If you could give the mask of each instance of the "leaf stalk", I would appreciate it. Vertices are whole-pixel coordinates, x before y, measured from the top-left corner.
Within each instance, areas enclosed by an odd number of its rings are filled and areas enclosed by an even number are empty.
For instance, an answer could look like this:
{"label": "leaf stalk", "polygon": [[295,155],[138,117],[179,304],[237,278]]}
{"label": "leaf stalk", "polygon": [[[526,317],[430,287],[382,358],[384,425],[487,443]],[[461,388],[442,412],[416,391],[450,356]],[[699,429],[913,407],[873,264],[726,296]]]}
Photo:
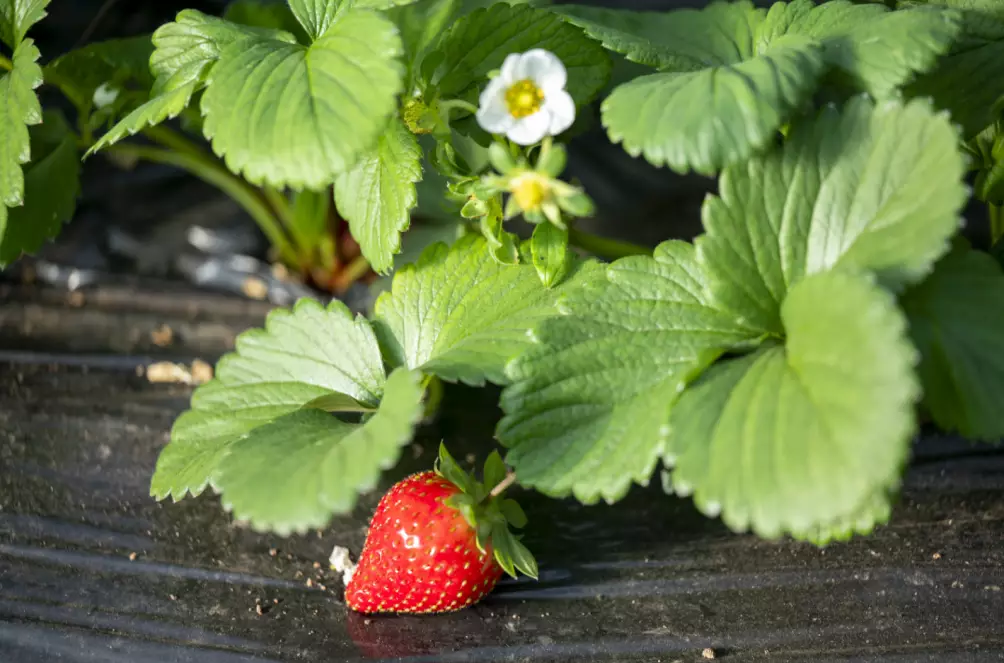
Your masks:
{"label": "leaf stalk", "polygon": [[988,203],[990,226],[991,246],[996,245],[1004,236],[1004,208],[992,203]]}
{"label": "leaf stalk", "polygon": [[651,248],[629,242],[601,237],[572,227],[569,231],[569,243],[572,245],[604,258],[612,260],[633,255],[649,255],[653,252]]}

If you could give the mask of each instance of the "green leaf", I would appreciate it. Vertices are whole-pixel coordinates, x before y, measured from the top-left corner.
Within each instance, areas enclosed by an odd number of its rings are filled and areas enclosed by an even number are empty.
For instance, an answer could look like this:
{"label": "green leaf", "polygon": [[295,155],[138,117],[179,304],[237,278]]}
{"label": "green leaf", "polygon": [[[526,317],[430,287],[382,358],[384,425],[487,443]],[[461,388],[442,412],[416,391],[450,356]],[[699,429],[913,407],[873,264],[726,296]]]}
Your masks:
{"label": "green leaf", "polygon": [[573,24],[582,27],[589,36],[601,42],[607,49],[624,55],[628,60],[666,70],[681,72],[735,64],[753,56],[753,31],[762,19],[764,10],[754,8],[750,1],[736,2],[714,2],[702,10],[686,9],[658,12],[644,12],[589,6],[567,5],[555,7],[554,11]]}
{"label": "green leaf", "polygon": [[824,546],[834,541],[848,541],[855,535],[866,535],[871,533],[877,525],[885,524],[889,521],[892,510],[892,498],[895,491],[891,489],[882,489],[873,492],[865,501],[848,514],[826,523],[791,532],[795,539],[807,541],[818,546]]}
{"label": "green leaf", "polygon": [[667,165],[678,173],[694,172],[712,174],[726,165],[742,161],[774,141],[782,124],[790,119],[811,98],[824,67],[820,44],[805,38],[793,35],[776,39],[757,57],[734,64],[707,67],[696,71],[651,74],[618,87],[602,104],[602,120],[612,141],[622,143],[625,150],[633,156],[643,155],[653,166]]}
{"label": "green leaf", "polygon": [[792,288],[783,304],[782,317],[787,337],[785,346],[768,345],[747,356],[716,365],[686,390],[672,412],[665,461],[674,466],[673,483],[677,495],[693,494],[695,503],[706,515],[719,515],[733,531],[751,529],[759,536],[772,539],[787,532],[824,538],[860,515],[863,503],[897,483],[908,456],[910,440],[915,430],[914,402],[919,395],[914,373],[916,353],[906,336],[906,322],[891,296],[864,276],[832,272],[813,275]]}
{"label": "green leaf", "polygon": [[500,3],[505,3],[512,6],[525,5],[533,7],[546,7],[551,4],[551,0],[459,0],[458,16],[464,16],[473,12],[479,9],[487,8]]}
{"label": "green leaf", "polygon": [[16,51],[21,46],[26,34],[31,27],[47,15],[46,9],[50,0],[0,0],[0,39],[10,47],[12,51]]}
{"label": "green leaf", "polygon": [[280,0],[234,0],[228,4],[223,16],[225,20],[247,26],[284,31],[297,36],[297,41],[304,43],[309,41],[309,37],[291,10],[287,2]]}
{"label": "green leaf", "polygon": [[814,118],[798,124],[782,148],[748,162],[727,167],[720,180],[720,197],[706,199],[702,216],[707,235],[700,241],[699,254],[709,273],[713,293],[721,305],[766,333],[780,333],[779,310],[789,288],[807,275],[835,268],[876,271],[885,285],[896,287],[921,279],[947,247],[947,239],[957,231],[968,192],[963,182],[964,166],[956,132],[946,118],[923,101],[874,103],[858,96],[841,111],[829,106]]}
{"label": "green leaf", "polygon": [[269,314],[264,329],[247,330],[237,338],[235,352],[225,355],[217,365],[215,380],[195,390],[192,400],[192,410],[183,414],[175,424],[171,441],[161,454],[151,486],[151,493],[160,500],[172,494],[177,501],[190,491],[195,496],[216,479],[220,461],[231,444],[253,429],[300,408],[330,409],[334,397],[344,407],[350,399],[368,408],[376,407],[385,389],[383,364],[376,338],[368,323],[362,318],[353,319],[347,307],[336,300],[324,309],[315,300],[303,299],[292,310],[276,309]]}
{"label": "green leaf", "polygon": [[483,484],[489,491],[499,484],[506,478],[507,472],[506,466],[497,450],[493,450],[489,455],[485,462],[483,474]]}
{"label": "green leaf", "polygon": [[40,55],[30,39],[21,43],[13,54],[11,71],[0,75],[0,229],[6,229],[8,220],[8,207],[17,207],[25,203],[25,183],[21,166],[31,159],[31,145],[28,127],[42,122],[41,107],[34,91],[42,82],[42,72],[36,62]]}
{"label": "green leaf", "polygon": [[568,80],[566,88],[578,105],[587,104],[607,82],[611,67],[609,59],[600,45],[586,37],[581,30],[566,23],[551,12],[524,5],[511,5],[501,2],[484,9],[478,10],[457,21],[443,37],[439,45],[443,55],[434,72],[426,72],[431,82],[443,98],[460,97],[473,100],[488,81],[487,76],[489,72],[500,67],[507,55],[537,48],[547,49],[560,58],[567,70]]}
{"label": "green leaf", "polygon": [[786,34],[797,34],[822,43],[825,62],[841,69],[855,87],[883,96],[906,82],[917,72],[926,71],[951,44],[958,28],[953,16],[945,12],[919,11],[889,12],[886,7],[876,4],[857,5],[843,0],[831,0],[818,6],[810,0],[796,0],[790,3],[776,2],[767,14],[748,3],[713,3],[701,11],[687,9],[664,12],[639,12],[573,5],[554,8],[569,21],[584,28],[589,35],[629,60],[673,72],[695,71],[711,66],[733,65],[763,52],[776,39]]}
{"label": "green leaf", "polygon": [[417,139],[400,120],[395,118],[386,128],[374,148],[364,154],[349,171],[335,179],[335,199],[339,212],[349,223],[353,236],[358,242],[363,254],[376,273],[387,273],[393,266],[393,257],[400,250],[402,233],[410,227],[411,211],[417,204],[416,182],[422,178],[421,160],[422,155]]}
{"label": "green leaf", "polygon": [[377,10],[384,10],[403,5],[409,5],[416,2],[418,0],[354,0],[352,6],[356,8],[363,8]]}
{"label": "green leaf", "polygon": [[818,41],[824,45],[823,54],[826,62],[839,70],[852,88],[869,92],[873,97],[888,97],[898,88],[911,80],[916,73],[929,70],[941,55],[948,50],[959,30],[959,25],[952,13],[923,9],[890,11],[881,4],[857,4],[844,0],[831,0],[818,6],[811,0],[795,0],[793,3],[775,3],[757,30],[756,39],[759,44],[769,43],[781,35],[796,34]]}
{"label": "green leaf", "polygon": [[45,77],[56,84],[77,108],[89,110],[93,105],[94,93],[101,85],[110,84],[117,88],[133,82],[144,92],[148,93],[153,84],[149,63],[153,48],[151,37],[145,35],[121,39],[114,39],[91,44],[60,56],[45,66]]}
{"label": "green leaf", "polygon": [[382,293],[376,302],[374,323],[388,362],[434,374],[446,380],[481,386],[486,381],[505,383],[504,365],[532,341],[526,331],[540,320],[556,314],[555,301],[560,293],[570,291],[597,269],[596,263],[578,263],[560,287],[550,290],[544,288],[530,265],[502,266],[492,258],[486,241],[479,236],[469,235],[457,241],[452,247],[436,244],[428,248],[416,264],[405,266],[395,274],[391,291]]}
{"label": "green leaf", "polygon": [[150,61],[151,70],[156,77],[155,93],[171,90],[193,81],[204,82],[226,48],[245,39],[253,38],[268,39],[288,44],[296,44],[295,36],[283,31],[245,26],[201,13],[195,10],[184,10],[178,14],[175,21],[161,26],[154,34],[152,39],[155,49]]}
{"label": "green leaf", "polygon": [[[928,0],[925,4],[959,11],[962,17],[961,33],[950,53],[939,61],[938,65],[905,89],[908,96],[933,98],[937,107],[949,110],[954,121],[962,127],[964,137],[968,139],[978,134],[1000,115],[999,105],[1004,97],[1004,11],[997,0]],[[907,6],[920,3],[901,3]]]}
{"label": "green leaf", "polygon": [[162,26],[153,34],[152,41],[155,48],[150,58],[150,69],[156,78],[150,100],[132,111],[91,147],[85,157],[148,127],[178,116],[188,107],[193,95],[205,86],[210,73],[226,47],[242,40],[255,38],[268,39],[283,43],[295,43],[295,36],[280,31],[249,27],[206,15],[194,10],[184,10],[178,14],[175,21]]}
{"label": "green leaf", "polygon": [[960,245],[941,260],[927,279],[905,293],[901,302],[910,322],[910,333],[921,354],[919,373],[924,391],[924,405],[938,425],[974,440],[997,441],[1004,437],[1004,308],[1004,275],[999,264],[989,255]]}
{"label": "green leaf", "polygon": [[1004,160],[994,162],[987,168],[983,170],[978,174],[974,187],[976,195],[979,199],[998,206],[1004,205]]}
{"label": "green leaf", "polygon": [[205,119],[204,132],[218,154],[224,157],[229,168],[254,183],[317,189],[330,185],[337,176],[349,170],[361,155],[377,141],[396,105],[396,96],[401,90],[402,68],[396,59],[402,47],[394,25],[383,17],[370,11],[346,11],[309,47],[263,37],[248,38],[225,48],[212,72],[201,106]]}
{"label": "green leaf", "polygon": [[646,484],[664,450],[670,409],[685,385],[726,350],[752,341],[757,335],[712,305],[692,244],[672,240],[657,247],[654,256],[622,258],[606,268],[604,276],[570,291],[560,304],[564,316],[547,319],[532,330],[533,345],[506,367],[513,384],[504,391],[500,402],[505,414],[497,429],[497,437],[510,449],[507,459],[522,484],[558,498],[571,494],[584,503],[619,500],[634,482]]}
{"label": "green leaf", "polygon": [[549,289],[560,282],[567,270],[569,258],[568,251],[568,230],[558,228],[549,222],[536,225],[531,238],[532,262],[542,283]]}
{"label": "green leaf", "polygon": [[132,111],[99,139],[85,154],[85,158],[98,151],[123,139],[133,135],[147,128],[176,117],[188,107],[192,97],[201,86],[200,82],[192,81],[157,96]]}
{"label": "green leaf", "polygon": [[24,205],[8,210],[0,204],[0,267],[10,264],[23,253],[35,253],[47,239],[54,238],[60,230],[62,223],[72,218],[80,188],[80,163],[75,136],[59,112],[46,112],[43,123],[30,129],[32,161],[24,170]]}
{"label": "green leaf", "polygon": [[457,15],[459,8],[459,0],[421,0],[413,3],[391,9],[387,12],[387,16],[398,26],[403,46],[403,59],[407,68],[407,79],[406,90],[413,90],[417,84],[420,74],[422,60],[435,44],[443,31]]}
{"label": "green leaf", "polygon": [[315,41],[325,34],[336,19],[341,3],[337,0],[289,0],[289,6],[298,21],[303,27],[311,41]]}
{"label": "green leaf", "polygon": [[366,413],[377,411],[374,407],[363,404],[353,398],[341,393],[328,392],[307,402],[303,407],[311,408],[321,410],[327,412],[340,412],[345,413],[349,412]]}
{"label": "green leaf", "polygon": [[[437,243],[442,243],[450,246],[466,233],[464,226],[452,220],[429,219],[416,213],[416,218],[420,218],[421,222],[414,225],[402,237],[401,251],[394,256],[394,271],[408,264],[416,262],[424,251],[430,246]],[[390,289],[392,284],[393,270],[390,275],[378,278],[370,286],[370,293],[374,301],[381,293]]]}
{"label": "green leaf", "polygon": [[252,382],[247,384],[227,385],[216,379],[198,388],[193,394],[192,409],[183,413],[174,424],[169,443],[160,454],[151,483],[151,495],[160,501],[170,496],[177,502],[187,495],[198,496],[211,484],[218,491],[216,480],[221,462],[231,445],[253,430],[310,404],[332,393],[323,387],[298,382]]}
{"label": "green leaf", "polygon": [[220,465],[219,482],[223,505],[240,521],[248,521],[255,530],[275,532],[283,536],[324,526],[332,515],[348,513],[354,506],[358,495],[375,489],[382,472],[397,463],[403,446],[411,441],[415,426],[422,415],[422,389],[419,382],[420,375],[399,369],[389,376],[379,410],[363,424],[347,423],[319,410],[305,409],[289,413],[251,431],[232,446]]}
{"label": "green leaf", "polygon": [[277,309],[269,314],[264,329],[252,329],[241,334],[236,341],[236,351],[222,358],[217,367],[217,379],[227,385],[240,385],[260,382],[309,384],[349,396],[364,404],[375,405],[379,402],[384,382],[383,364],[376,338],[368,322],[362,317],[353,318],[345,305],[336,300],[324,308],[314,300],[302,299],[291,310]]}
{"label": "green leaf", "polygon": [[[419,0],[415,2],[404,3],[396,2],[385,2],[386,6],[399,5],[387,10],[386,14],[398,26],[404,47],[404,60],[408,70],[406,90],[414,90],[420,83],[423,88],[425,81],[421,81],[421,64],[425,57],[432,51],[445,29],[459,18],[479,9],[496,4],[491,0]],[[508,0],[507,4],[514,5],[522,4],[543,5],[548,3],[539,1],[529,3],[525,0]]]}

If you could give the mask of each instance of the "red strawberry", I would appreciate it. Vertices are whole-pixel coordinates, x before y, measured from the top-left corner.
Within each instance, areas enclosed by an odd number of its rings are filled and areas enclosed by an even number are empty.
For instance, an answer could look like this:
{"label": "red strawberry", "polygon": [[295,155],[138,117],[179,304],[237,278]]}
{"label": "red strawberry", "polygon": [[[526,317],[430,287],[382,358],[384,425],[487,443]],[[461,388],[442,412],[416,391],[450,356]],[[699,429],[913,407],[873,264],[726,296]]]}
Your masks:
{"label": "red strawberry", "polygon": [[441,444],[436,470],[412,475],[394,485],[382,498],[374,514],[358,565],[346,588],[346,604],[357,612],[437,613],[458,610],[474,603],[492,590],[504,571],[515,577],[515,568],[536,579],[537,567],[531,554],[509,530],[509,525],[521,527],[526,524],[525,514],[515,501],[491,494],[491,489],[503,483],[506,478],[505,466],[497,452],[492,452],[485,465],[484,482],[478,482],[460,468]]}

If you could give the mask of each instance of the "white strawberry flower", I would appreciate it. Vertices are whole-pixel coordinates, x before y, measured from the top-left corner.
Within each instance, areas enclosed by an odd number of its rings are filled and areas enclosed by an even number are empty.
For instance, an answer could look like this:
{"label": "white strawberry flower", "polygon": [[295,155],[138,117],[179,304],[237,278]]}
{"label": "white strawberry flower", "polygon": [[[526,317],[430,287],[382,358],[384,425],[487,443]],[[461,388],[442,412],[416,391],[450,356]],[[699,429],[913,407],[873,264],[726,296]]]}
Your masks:
{"label": "white strawberry flower", "polygon": [[575,119],[575,103],[565,89],[568,74],[561,60],[552,53],[543,49],[533,49],[521,54],[511,54],[506,57],[499,74],[492,80],[481,94],[477,120],[482,128],[493,134],[504,134],[515,143],[526,146],[535,144],[547,136],[558,135],[570,127]]}

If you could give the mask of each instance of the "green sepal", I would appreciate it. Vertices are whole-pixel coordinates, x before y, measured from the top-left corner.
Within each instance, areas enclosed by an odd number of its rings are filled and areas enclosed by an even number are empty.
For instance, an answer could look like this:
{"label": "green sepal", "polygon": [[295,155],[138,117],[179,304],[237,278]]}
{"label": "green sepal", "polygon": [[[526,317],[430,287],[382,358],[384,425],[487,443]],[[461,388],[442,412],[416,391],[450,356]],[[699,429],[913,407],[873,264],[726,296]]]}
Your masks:
{"label": "green sepal", "polygon": [[530,577],[538,580],[538,568],[535,560],[527,548],[506,528],[499,528],[492,533],[492,542],[493,552],[496,560],[506,573],[515,579],[517,570]]}
{"label": "green sepal", "polygon": [[497,196],[487,200],[487,213],[480,218],[479,226],[482,234],[488,243],[490,256],[500,265],[514,265],[519,263],[518,239],[516,235],[504,230],[503,223],[505,219],[502,213],[500,201]]}
{"label": "green sepal", "polygon": [[488,205],[485,201],[478,198],[470,198],[464,205],[461,210],[461,216],[466,219],[474,219],[485,216],[488,212]]}
{"label": "green sepal", "polygon": [[583,218],[592,216],[595,210],[594,204],[590,197],[584,192],[580,191],[576,191],[566,196],[559,196],[557,201],[562,210],[571,216],[576,217]]}
{"label": "green sepal", "polygon": [[485,486],[490,489],[493,488],[505,479],[507,471],[505,464],[497,450],[493,450],[485,462],[483,473],[483,481]]}
{"label": "green sepal", "polygon": [[567,229],[557,227],[552,222],[536,225],[531,238],[531,243],[532,262],[544,287],[551,288],[558,284],[568,271],[570,265],[568,250],[569,235]]}
{"label": "green sepal", "polygon": [[500,509],[503,515],[512,526],[519,528],[523,528],[527,523],[527,518],[521,506],[514,499],[505,499],[500,504]]}
{"label": "green sepal", "polygon": [[516,160],[507,148],[501,143],[495,142],[489,147],[488,154],[490,163],[497,172],[504,174],[514,171],[518,168],[518,164]]}
{"label": "green sepal", "polygon": [[437,474],[454,484],[464,493],[471,494],[474,492],[474,480],[464,471],[450,454],[446,448],[444,443],[441,443],[437,460],[434,469]]}
{"label": "green sepal", "polygon": [[497,495],[491,495],[491,490],[506,478],[508,470],[498,451],[493,451],[485,461],[482,482],[463,470],[448,451],[445,444],[441,443],[435,467],[436,473],[457,487],[461,492],[447,499],[445,505],[460,512],[475,531],[475,541],[479,552],[484,553],[491,547],[493,556],[499,565],[506,573],[515,578],[518,571],[534,579],[538,579],[538,566],[532,554],[509,527],[522,528],[527,525],[527,518],[523,510],[515,500]]}
{"label": "green sepal", "polygon": [[536,170],[544,173],[553,178],[557,178],[564,171],[567,161],[567,153],[565,147],[559,144],[553,145],[546,142],[542,149],[536,165]]}

